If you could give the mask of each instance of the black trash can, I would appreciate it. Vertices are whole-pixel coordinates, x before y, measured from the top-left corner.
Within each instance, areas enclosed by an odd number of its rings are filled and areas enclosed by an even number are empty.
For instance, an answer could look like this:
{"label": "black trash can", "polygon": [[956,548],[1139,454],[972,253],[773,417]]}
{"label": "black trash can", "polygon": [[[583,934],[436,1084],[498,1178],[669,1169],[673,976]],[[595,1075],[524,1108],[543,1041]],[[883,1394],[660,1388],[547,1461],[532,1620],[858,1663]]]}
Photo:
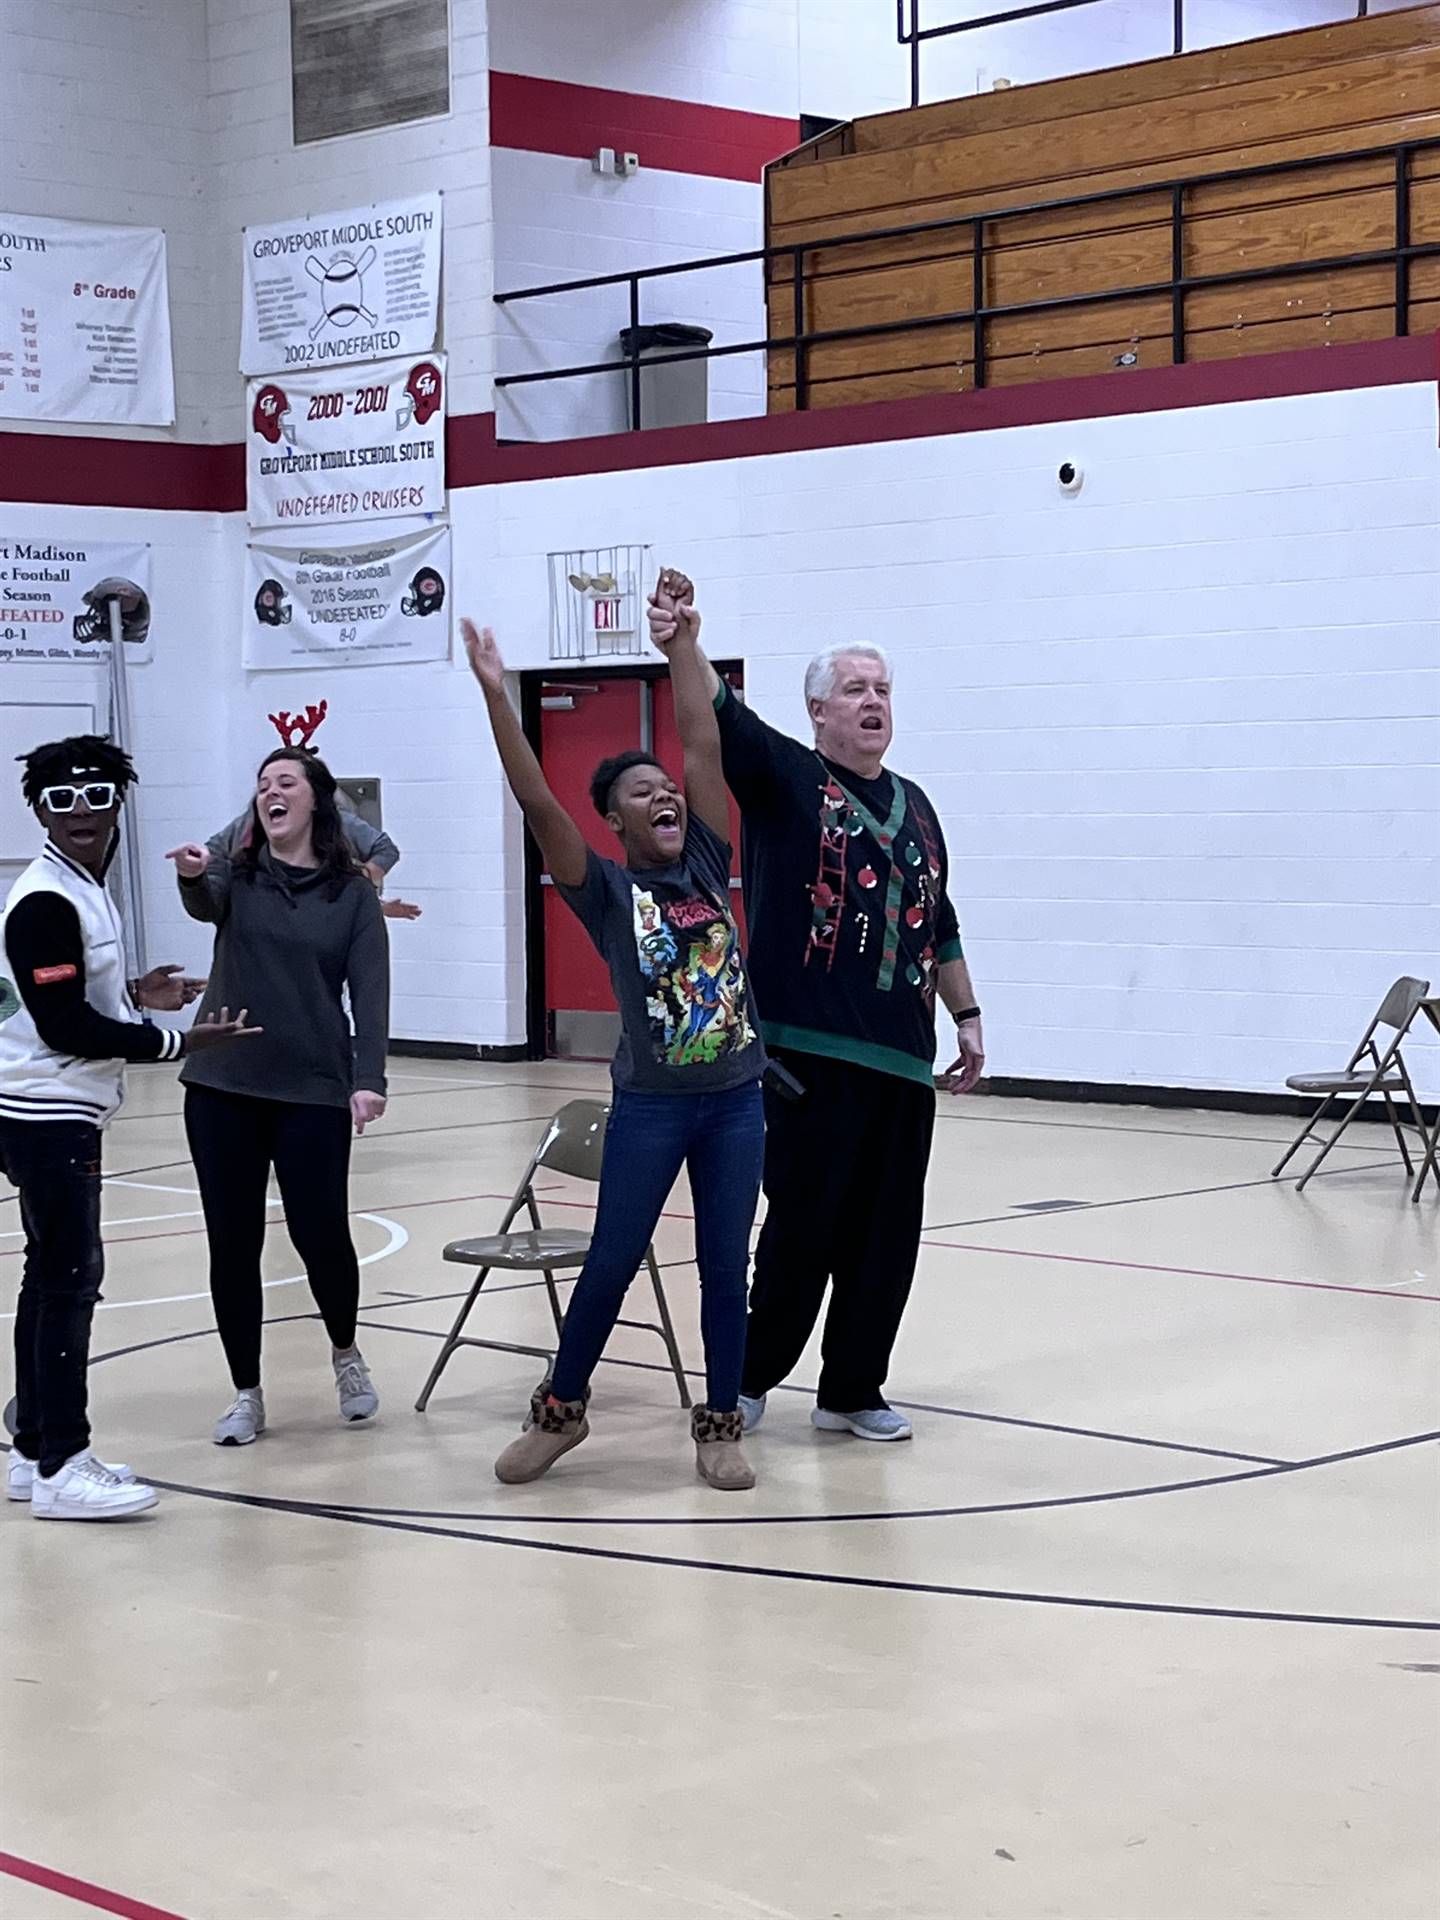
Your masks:
{"label": "black trash can", "polygon": [[701,358],[665,362],[665,355],[707,347],[714,338],[712,330],[691,323],[671,322],[623,328],[618,337],[622,355],[640,360],[637,419],[637,383],[625,367],[627,420],[631,429],[698,424],[708,419],[708,360]]}

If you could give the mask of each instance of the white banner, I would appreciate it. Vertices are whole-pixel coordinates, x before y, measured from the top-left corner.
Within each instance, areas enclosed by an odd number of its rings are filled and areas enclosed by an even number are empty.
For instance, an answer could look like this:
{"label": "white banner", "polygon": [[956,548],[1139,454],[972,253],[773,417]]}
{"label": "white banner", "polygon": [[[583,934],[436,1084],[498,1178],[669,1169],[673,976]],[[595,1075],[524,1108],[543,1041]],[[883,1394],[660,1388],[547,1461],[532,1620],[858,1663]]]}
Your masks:
{"label": "white banner", "polygon": [[[252,670],[311,667],[321,660],[333,666],[402,664],[448,659],[450,648],[450,530],[447,524],[360,545],[334,538],[333,544],[283,548],[256,542],[248,547],[245,666]],[[336,527],[325,531],[339,537],[362,530]]]}
{"label": "white banner", "polygon": [[245,229],[241,370],[248,374],[279,373],[302,368],[429,353],[437,340],[442,224],[441,195],[432,193],[405,200]]}
{"label": "white banner", "polygon": [[247,390],[247,498],[249,523],[257,528],[445,513],[445,363],[443,354],[420,359],[382,362],[355,369],[303,372],[278,380],[251,380]]}
{"label": "white banner", "polygon": [[107,665],[110,639],[109,599],[119,599],[127,664],[151,658],[151,549],[146,545],[8,536],[0,527],[0,665],[27,664],[50,666],[72,661]]}
{"label": "white banner", "polygon": [[0,212],[0,417],[73,422],[170,425],[175,418],[165,236],[160,230],[95,225]]}

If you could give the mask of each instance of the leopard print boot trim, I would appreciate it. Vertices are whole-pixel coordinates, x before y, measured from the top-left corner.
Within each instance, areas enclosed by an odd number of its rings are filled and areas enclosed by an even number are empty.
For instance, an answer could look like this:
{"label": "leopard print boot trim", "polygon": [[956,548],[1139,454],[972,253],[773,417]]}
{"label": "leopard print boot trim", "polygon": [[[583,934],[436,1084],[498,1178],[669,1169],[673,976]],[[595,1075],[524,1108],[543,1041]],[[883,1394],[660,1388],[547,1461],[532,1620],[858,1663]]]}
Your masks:
{"label": "leopard print boot trim", "polygon": [[586,1398],[565,1402],[545,1400],[534,1415],[532,1422],[543,1434],[561,1434],[569,1431],[584,1422],[586,1411]]}
{"label": "leopard print boot trim", "polygon": [[[552,1391],[552,1377],[548,1374],[532,1392],[526,1417],[522,1425],[522,1432],[540,1424]],[[592,1392],[587,1388],[581,1401],[570,1404],[578,1405],[582,1411],[587,1408]],[[553,1427],[544,1429],[553,1432]]]}
{"label": "leopard print boot trim", "polygon": [[739,1442],[743,1434],[743,1417],[739,1410],[718,1412],[704,1405],[692,1408],[691,1420],[692,1438],[697,1444],[720,1442]]}

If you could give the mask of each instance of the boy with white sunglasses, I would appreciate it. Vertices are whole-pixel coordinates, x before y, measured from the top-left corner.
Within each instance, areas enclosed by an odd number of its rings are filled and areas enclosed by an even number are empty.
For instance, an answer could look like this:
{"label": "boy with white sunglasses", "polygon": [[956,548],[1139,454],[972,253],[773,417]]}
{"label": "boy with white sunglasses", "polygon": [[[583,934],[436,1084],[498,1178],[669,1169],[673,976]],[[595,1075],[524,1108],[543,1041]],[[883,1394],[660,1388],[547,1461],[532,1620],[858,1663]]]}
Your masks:
{"label": "boy with white sunglasses", "polygon": [[24,758],[23,793],[48,837],[44,849],[14,883],[0,919],[0,1172],[16,1186],[25,1241],[24,1272],[15,1318],[16,1428],[7,1466],[7,1495],[44,1519],[117,1519],[154,1507],[158,1495],[124,1467],[107,1466],[90,1453],[86,1379],[91,1323],[104,1268],[100,1229],[101,1131],[121,1105],[126,1062],[168,1061],[251,1031],[226,1009],[183,1036],[142,1020],[138,1007],[176,1012],[199,996],[205,981],[184,978],[178,966],[155,967],[139,981],[126,981],[121,920],[103,882],[118,839],[119,812],[135,773],[127,754],[99,736],[79,736],[40,746]]}

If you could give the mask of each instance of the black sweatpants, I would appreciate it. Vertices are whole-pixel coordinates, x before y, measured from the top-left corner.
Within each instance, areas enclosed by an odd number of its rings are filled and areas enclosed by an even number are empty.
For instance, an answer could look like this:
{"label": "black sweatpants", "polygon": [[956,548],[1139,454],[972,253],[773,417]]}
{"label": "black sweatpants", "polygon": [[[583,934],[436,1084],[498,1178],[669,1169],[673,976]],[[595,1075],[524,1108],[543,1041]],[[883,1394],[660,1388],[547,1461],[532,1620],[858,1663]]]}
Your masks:
{"label": "black sweatpants", "polygon": [[806,1090],[797,1102],[765,1089],[767,1135],[763,1186],[768,1208],[754,1260],[742,1391],[752,1398],[769,1391],[793,1370],[814,1328],[828,1281],[832,1289],[822,1340],[823,1363],[816,1402],[831,1411],[851,1412],[884,1406],[883,1385],[914,1273],[923,1218],[924,1186],[934,1128],[935,1094],[929,1086],[819,1055],[770,1050]]}
{"label": "black sweatpants", "polygon": [[100,1229],[101,1192],[101,1134],[93,1124],[63,1121],[17,1121],[0,1119],[0,1170],[17,1188],[25,1240],[23,1273],[14,1324],[16,1377],[16,1448],[48,1477],[88,1445],[87,1376],[91,1324],[105,1269]]}
{"label": "black sweatpants", "polygon": [[344,1349],[354,1344],[360,1275],[348,1219],[348,1176],[352,1121],[348,1109],[270,1100],[190,1084],[185,1091],[185,1129],[198,1178],[209,1243],[211,1289],[218,1329],[236,1388],[259,1386],[263,1304],[261,1258],[266,1226],[267,1182],[273,1165],[288,1229],[333,1346]]}

